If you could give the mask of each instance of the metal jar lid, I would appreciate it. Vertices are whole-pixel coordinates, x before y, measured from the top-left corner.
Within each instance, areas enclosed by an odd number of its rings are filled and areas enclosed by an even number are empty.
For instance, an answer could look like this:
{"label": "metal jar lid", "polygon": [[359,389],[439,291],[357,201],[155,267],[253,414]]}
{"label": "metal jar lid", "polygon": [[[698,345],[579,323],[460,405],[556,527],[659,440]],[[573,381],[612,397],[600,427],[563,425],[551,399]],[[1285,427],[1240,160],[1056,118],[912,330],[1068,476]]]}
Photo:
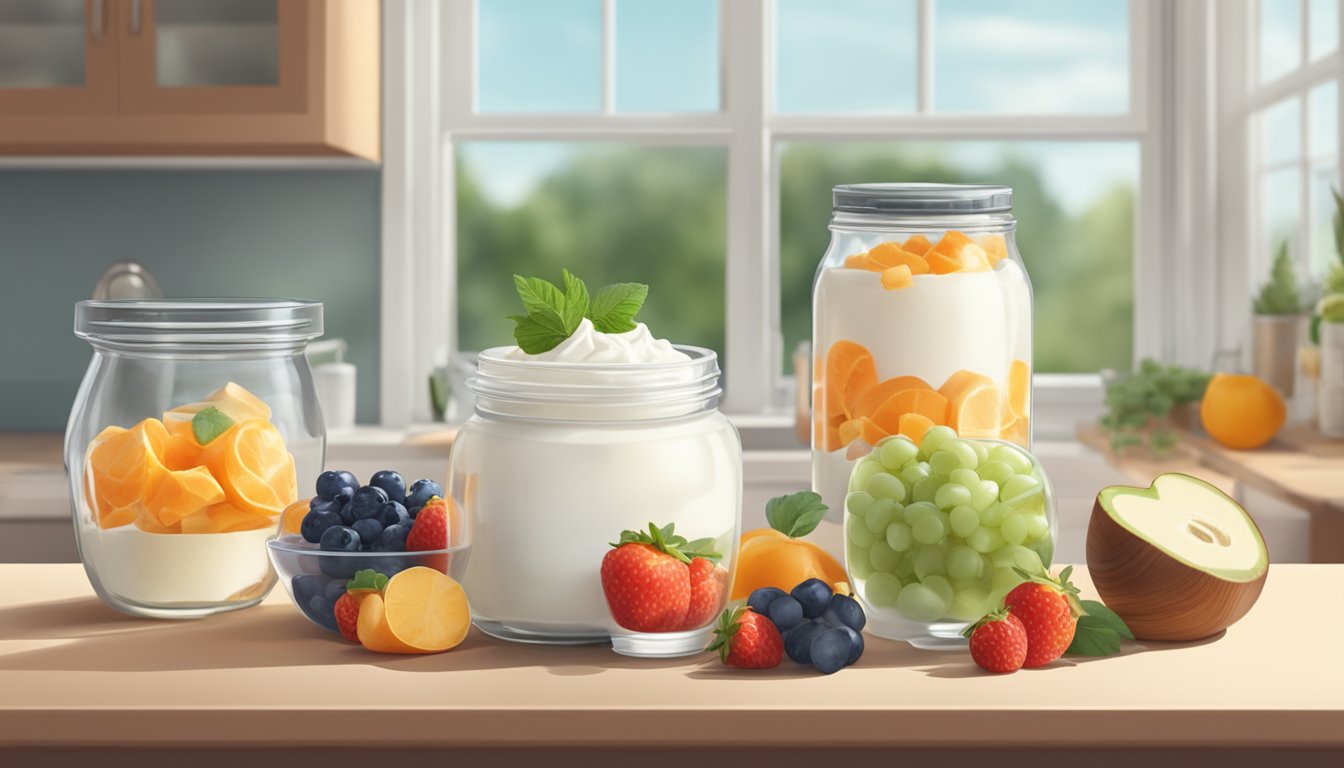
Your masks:
{"label": "metal jar lid", "polygon": [[1012,188],[1000,185],[970,185],[915,183],[864,183],[833,186],[833,211],[838,212],[887,214],[956,215],[984,213],[1005,213],[1011,211]]}

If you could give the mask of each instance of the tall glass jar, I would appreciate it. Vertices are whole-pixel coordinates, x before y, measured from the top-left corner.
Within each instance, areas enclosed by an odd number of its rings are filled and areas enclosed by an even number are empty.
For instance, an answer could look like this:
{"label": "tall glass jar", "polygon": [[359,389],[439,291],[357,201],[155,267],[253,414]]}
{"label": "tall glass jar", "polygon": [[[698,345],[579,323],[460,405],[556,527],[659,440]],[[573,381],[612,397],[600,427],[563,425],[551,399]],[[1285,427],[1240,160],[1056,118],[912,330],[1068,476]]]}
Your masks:
{"label": "tall glass jar", "polygon": [[325,430],[305,352],[308,342],[322,333],[322,304],[310,301],[253,299],[204,299],[196,300],[81,301],[75,308],[75,334],[91,343],[94,353],[73,406],[64,445],[77,542],[87,575],[98,595],[112,607],[131,614],[162,618],[192,618],[260,603],[276,582],[264,545],[276,532],[280,512],[298,499],[297,479],[316,477],[324,462]]}
{"label": "tall glass jar", "polygon": [[1015,243],[1016,222],[1011,212],[1011,188],[999,186],[919,184],[853,184],[834,187],[830,245],[819,266],[814,285],[812,346],[814,357],[812,468],[813,486],[838,517],[854,464],[887,435],[905,434],[917,442],[931,426],[946,424],[963,437],[1004,439],[1025,447],[1030,446],[1032,314],[1031,288]]}
{"label": "tall glass jar", "polygon": [[[734,428],[717,409],[719,369],[714,351],[678,346],[689,360],[648,364],[569,363],[510,359],[502,347],[484,351],[468,386],[475,395],[475,413],[460,429],[452,449],[449,492],[465,511],[472,551],[464,580],[476,625],[491,636],[522,642],[571,643],[611,642],[616,652],[638,656],[676,656],[702,651],[731,584],[739,537],[742,478],[740,441]],[[615,619],[620,607],[608,604],[601,573],[603,560],[625,531],[649,532],[650,523],[666,534],[704,542],[696,550],[712,554],[713,598],[663,624],[658,631],[622,625]],[[659,611],[681,611],[680,596],[658,605]]]}

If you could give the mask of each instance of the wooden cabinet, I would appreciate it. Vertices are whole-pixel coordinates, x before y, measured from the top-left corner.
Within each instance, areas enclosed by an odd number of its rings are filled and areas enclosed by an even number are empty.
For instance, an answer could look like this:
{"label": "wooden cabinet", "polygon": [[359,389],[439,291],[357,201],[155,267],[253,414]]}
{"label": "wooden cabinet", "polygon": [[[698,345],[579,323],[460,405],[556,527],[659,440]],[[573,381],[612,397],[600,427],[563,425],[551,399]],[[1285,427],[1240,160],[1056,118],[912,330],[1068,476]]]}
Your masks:
{"label": "wooden cabinet", "polygon": [[380,5],[378,0],[0,0],[0,153],[15,155],[307,155],[352,156],[377,161],[380,147]]}

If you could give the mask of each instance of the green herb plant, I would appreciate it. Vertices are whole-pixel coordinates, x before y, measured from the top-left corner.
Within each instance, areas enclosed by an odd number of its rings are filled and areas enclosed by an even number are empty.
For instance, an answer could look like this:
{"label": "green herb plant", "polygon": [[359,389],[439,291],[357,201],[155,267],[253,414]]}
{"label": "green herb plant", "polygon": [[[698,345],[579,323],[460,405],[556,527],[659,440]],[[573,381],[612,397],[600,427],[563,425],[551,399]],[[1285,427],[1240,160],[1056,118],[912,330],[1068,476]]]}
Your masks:
{"label": "green herb plant", "polygon": [[621,333],[635,329],[634,319],[647,297],[648,285],[636,283],[618,283],[605,286],[590,296],[586,284],[567,270],[562,270],[563,290],[542,278],[514,276],[515,287],[527,314],[509,316],[515,323],[514,336],[520,348],[528,354],[539,354],[553,349],[573,334],[586,316],[598,332]]}
{"label": "green herb plant", "polygon": [[1279,247],[1272,266],[1270,279],[1262,287],[1258,295],[1253,302],[1253,311],[1259,315],[1293,315],[1302,312],[1302,301],[1299,293],[1295,271],[1289,253],[1288,244],[1285,240]]}
{"label": "green herb plant", "polygon": [[1151,451],[1160,454],[1175,446],[1175,436],[1165,422],[1174,408],[1199,401],[1203,395],[1211,375],[1198,370],[1162,364],[1150,359],[1141,362],[1138,372],[1108,384],[1104,398],[1109,411],[1099,421],[1111,434],[1111,448],[1116,450],[1144,444],[1146,432]]}

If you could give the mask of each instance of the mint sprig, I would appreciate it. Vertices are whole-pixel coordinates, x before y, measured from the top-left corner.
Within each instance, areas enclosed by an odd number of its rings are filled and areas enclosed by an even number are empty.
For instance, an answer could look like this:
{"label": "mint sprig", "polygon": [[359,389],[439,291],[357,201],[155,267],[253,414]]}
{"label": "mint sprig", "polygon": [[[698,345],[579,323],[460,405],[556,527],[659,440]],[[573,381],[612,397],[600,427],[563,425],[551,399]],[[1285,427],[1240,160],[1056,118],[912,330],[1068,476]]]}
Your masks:
{"label": "mint sprig", "polygon": [[695,558],[704,558],[714,561],[721,559],[722,555],[710,548],[714,543],[713,538],[705,538],[689,541],[674,532],[674,524],[670,523],[661,528],[650,522],[647,532],[638,530],[626,530],[621,532],[619,540],[610,545],[615,548],[634,543],[651,545],[656,549],[688,564]]}
{"label": "mint sprig", "polygon": [[771,528],[785,534],[791,538],[800,538],[813,531],[822,520],[828,510],[828,506],[821,501],[821,495],[811,491],[804,491],[774,498],[767,502],[765,512],[767,521]]}
{"label": "mint sprig", "polygon": [[515,288],[527,314],[507,316],[515,323],[514,336],[520,348],[528,354],[539,354],[553,349],[574,333],[584,317],[588,317],[598,332],[619,333],[635,329],[634,319],[647,296],[649,286],[636,283],[621,283],[605,286],[590,298],[586,284],[567,270],[562,270],[563,290],[544,279],[514,275]]}
{"label": "mint sprig", "polygon": [[200,445],[205,445],[214,440],[235,424],[234,420],[215,407],[211,406],[198,411],[193,417],[191,424],[193,434]]}

